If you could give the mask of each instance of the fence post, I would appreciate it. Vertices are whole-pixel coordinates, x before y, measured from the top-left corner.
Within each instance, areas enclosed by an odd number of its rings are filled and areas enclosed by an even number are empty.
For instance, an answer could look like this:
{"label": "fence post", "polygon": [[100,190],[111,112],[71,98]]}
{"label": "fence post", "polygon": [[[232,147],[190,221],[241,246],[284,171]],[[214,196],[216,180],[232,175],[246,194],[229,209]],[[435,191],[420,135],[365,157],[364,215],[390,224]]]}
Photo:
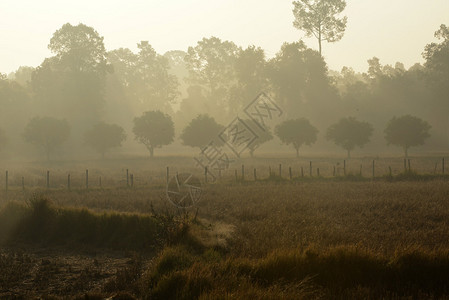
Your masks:
{"label": "fence post", "polygon": [[241,168],[242,178],[241,176],[243,182],[245,174],[244,168],[244,164],[242,164],[242,170]]}
{"label": "fence post", "polygon": [[336,168],[334,164],[333,169],[333,175],[335,178],[336,174]]}
{"label": "fence post", "polygon": [[344,176],[346,176],[346,160],[343,161],[343,166]]}
{"label": "fence post", "polygon": [[359,176],[362,176],[362,165],[361,163],[360,168]]}
{"label": "fence post", "polygon": [[309,174],[311,178],[312,176],[312,161],[309,161]]}
{"label": "fence post", "polygon": [[442,173],[444,176],[445,172],[445,158],[442,158]]}
{"label": "fence post", "polygon": [[[127,187],[129,187],[129,171],[130,170],[126,169],[126,175]],[[168,180],[167,181],[168,183]]]}
{"label": "fence post", "polygon": [[254,167],[254,181],[258,181],[257,180],[256,167],[255,169]]}
{"label": "fence post", "polygon": [[289,168],[289,175],[291,181],[292,179],[292,170],[290,166]]}
{"label": "fence post", "polygon": [[49,189],[50,185],[50,174],[49,176],[50,172],[51,171],[47,171],[47,189]]}
{"label": "fence post", "polygon": [[86,179],[85,177],[86,181],[86,189],[88,189],[88,169],[86,169],[86,177],[85,175]]}
{"label": "fence post", "polygon": [[375,178],[375,160],[373,160],[372,163],[372,177]]}
{"label": "fence post", "polygon": [[317,176],[320,177],[320,170],[321,169],[317,168]]}
{"label": "fence post", "polygon": [[6,169],[5,187],[5,191],[8,192],[8,172]]}
{"label": "fence post", "polygon": [[272,175],[271,165],[270,167],[269,165],[269,177],[273,176]]}
{"label": "fence post", "polygon": [[279,177],[282,178],[282,164],[279,164]]}
{"label": "fence post", "polygon": [[22,177],[22,190],[24,191],[25,190],[24,177]]}
{"label": "fence post", "polygon": [[410,172],[411,171],[410,164],[410,159],[408,159],[408,171]]}
{"label": "fence post", "polygon": [[166,170],[166,181],[168,184],[169,178],[169,168],[167,165]]}
{"label": "fence post", "polygon": [[404,157],[404,172],[407,171],[406,159]]}
{"label": "fence post", "polygon": [[71,180],[70,175],[71,174],[68,174],[67,181],[67,185],[69,192],[71,189],[71,183],[70,178]]}

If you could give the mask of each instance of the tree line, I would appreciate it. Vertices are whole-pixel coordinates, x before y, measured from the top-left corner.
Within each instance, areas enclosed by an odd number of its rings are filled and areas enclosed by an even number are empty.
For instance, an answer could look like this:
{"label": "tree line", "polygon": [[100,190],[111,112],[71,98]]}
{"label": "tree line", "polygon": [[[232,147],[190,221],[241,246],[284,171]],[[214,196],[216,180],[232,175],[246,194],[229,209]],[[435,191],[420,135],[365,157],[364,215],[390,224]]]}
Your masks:
{"label": "tree line", "polygon": [[[341,126],[354,136],[360,131],[368,132],[368,126],[350,127],[354,120],[362,120],[373,128],[385,128],[389,123],[407,116],[421,121],[422,134],[432,149],[447,149],[449,121],[447,114],[449,110],[449,29],[443,24],[435,34],[439,41],[425,45],[423,53],[425,64],[417,64],[407,69],[399,62],[394,65],[382,65],[377,57],[368,60],[368,70],[364,73],[355,72],[351,67],[344,67],[340,72],[329,70],[321,53],[307,47],[303,42],[285,43],[274,57],[268,59],[263,48],[255,46],[243,48],[230,41],[224,41],[216,37],[204,38],[184,51],[178,50],[159,55],[146,40],[138,43],[136,52],[125,48],[106,51],[103,39],[95,29],[83,24],[73,25],[66,23],[54,33],[48,45],[53,54],[37,67],[21,67],[15,72],[0,77],[0,148],[9,147],[9,152],[21,154],[27,148],[23,138],[30,123],[49,118],[64,119],[67,126],[60,124],[61,135],[69,129],[70,135],[65,133],[66,141],[75,152],[83,145],[96,140],[93,130],[106,130],[106,125],[121,124],[110,128],[119,138],[113,144],[122,144],[127,132],[135,132],[135,118],[151,112],[152,117],[169,116],[176,132],[183,133],[192,120],[207,115],[219,124],[228,124],[261,91],[268,91],[284,112],[282,124],[304,123],[306,119],[316,128],[316,132],[325,133],[327,139],[317,139],[317,147],[325,147],[325,140],[333,141],[349,152],[358,146],[365,145],[370,139],[373,148],[384,146],[383,137],[395,135],[380,130],[372,131],[359,141],[340,141],[336,125],[345,120]],[[347,24],[345,18],[327,19],[336,26],[298,23],[299,19],[306,20],[306,15],[322,10],[336,17],[345,7],[331,9],[323,6],[310,10],[311,3],[301,8],[299,4],[294,4],[295,26],[322,41],[339,41]],[[137,138],[151,152],[159,146],[148,140]],[[295,146],[314,142],[288,142],[280,138],[283,142]],[[415,145],[411,142],[401,146],[406,150]],[[277,127],[272,133],[278,135],[283,127]],[[252,145],[251,154],[259,145]],[[395,144],[393,138],[386,143]],[[270,135],[263,138],[270,141]]]}
{"label": "tree line", "polygon": [[[175,137],[175,131],[174,124],[170,116],[160,111],[148,111],[133,120],[134,125],[132,130],[136,140],[147,148],[152,158],[154,154],[154,149],[171,144]],[[41,118],[36,116],[26,125],[23,135],[25,141],[43,149],[48,160],[55,149],[67,140],[70,134],[70,127],[66,120],[49,117]],[[405,157],[407,157],[409,148],[415,146],[422,145],[429,136],[430,124],[414,116],[407,115],[397,118],[395,117],[389,121],[384,131],[387,143],[403,147]],[[362,147],[369,142],[373,129],[371,124],[350,117],[341,119],[327,129],[326,138],[347,151],[347,157],[350,158],[351,151],[357,147]],[[316,142],[318,130],[307,118],[285,120],[274,128],[274,133],[284,144],[292,146],[296,151],[296,156],[299,157],[299,149],[304,145],[310,145]],[[201,149],[205,147],[218,136],[225,127],[217,123],[214,118],[207,115],[197,115],[183,130],[180,136],[183,145]],[[95,125],[84,133],[84,141],[86,145],[94,149],[104,158],[107,151],[115,147],[120,147],[127,136],[123,128],[115,124],[108,124],[103,122]],[[266,130],[254,143],[248,145],[249,152],[252,158],[256,149],[264,143],[270,141],[273,137],[270,131]],[[0,141],[5,136],[0,131]],[[224,146],[223,141],[216,146]]]}

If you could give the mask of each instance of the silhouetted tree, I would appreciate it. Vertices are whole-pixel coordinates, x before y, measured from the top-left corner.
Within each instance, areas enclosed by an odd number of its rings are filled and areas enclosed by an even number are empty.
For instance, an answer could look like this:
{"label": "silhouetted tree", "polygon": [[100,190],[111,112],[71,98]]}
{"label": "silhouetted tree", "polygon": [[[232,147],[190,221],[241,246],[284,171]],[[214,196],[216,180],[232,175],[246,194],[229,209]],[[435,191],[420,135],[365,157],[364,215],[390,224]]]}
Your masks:
{"label": "silhouetted tree", "polygon": [[217,138],[220,133],[224,128],[224,126],[217,123],[214,118],[211,117],[206,114],[202,114],[204,115],[199,115],[188,124],[184,129],[180,137],[182,144],[187,146],[194,147],[198,147],[202,148],[208,144],[212,141],[217,145],[223,144]]}
{"label": "silhouetted tree", "polygon": [[28,87],[31,81],[31,77],[33,72],[34,72],[35,68],[27,66],[20,66],[14,73],[10,74],[11,79],[15,81],[24,87]]}
{"label": "silhouetted tree", "polygon": [[389,121],[385,130],[384,131],[386,140],[388,145],[390,144],[400,146],[404,149],[404,153],[405,157],[408,157],[408,148],[415,146],[423,145],[426,139],[430,136],[429,131],[431,127],[427,122],[417,117],[409,115],[405,115],[400,117],[394,117]]}
{"label": "silhouetted tree", "polygon": [[104,105],[104,91],[107,73],[112,71],[106,60],[106,52],[102,37],[91,27],[81,24],[74,26],[67,23],[53,34],[48,47],[55,56],[46,59],[32,74],[31,86],[43,113],[66,117],[78,125],[75,129],[77,134],[82,134],[86,128],[97,122]]}
{"label": "silhouetted tree", "polygon": [[342,118],[336,123],[330,126],[327,131],[326,138],[333,141],[336,145],[340,146],[347,151],[347,157],[350,158],[350,152],[356,147],[362,147],[369,142],[371,136],[373,131],[372,125],[367,122],[359,121],[352,117]]}
{"label": "silhouetted tree", "polygon": [[103,122],[97,124],[90,129],[86,131],[84,137],[86,145],[91,147],[101,154],[103,158],[108,150],[114,147],[121,147],[122,142],[126,140],[126,135],[124,129],[118,125],[114,124],[107,124]]}
{"label": "silhouetted tree", "polygon": [[235,81],[235,64],[239,49],[233,42],[227,41],[222,41],[215,36],[210,38],[204,38],[194,47],[189,47],[185,59],[187,68],[189,72],[188,82],[193,85],[201,86],[206,97],[214,106],[210,112],[215,116],[223,117],[227,107],[230,89],[233,85]]}
{"label": "silhouetted tree", "polygon": [[275,127],[275,133],[284,144],[289,145],[291,144],[296,150],[296,156],[299,157],[299,150],[302,145],[309,145],[313,144],[316,140],[318,131],[308,120],[304,118],[289,120],[285,121]]}
{"label": "silhouetted tree", "polygon": [[343,36],[346,27],[347,17],[338,18],[338,15],[343,12],[346,6],[346,0],[300,0],[293,2],[294,7],[293,12],[295,19],[293,23],[294,27],[305,32],[308,37],[314,36],[318,40],[319,46],[319,53],[322,54],[322,41],[333,42],[339,41]]}
{"label": "silhouetted tree", "polygon": [[[251,157],[254,157],[254,153],[256,149],[257,149],[263,144],[273,139],[273,136],[270,130],[268,129],[264,130],[266,131],[259,130],[257,131],[257,135],[258,137],[253,143],[248,146],[248,149]],[[251,124],[251,121],[247,120],[244,121],[248,124]]]}
{"label": "silhouetted tree", "polygon": [[172,120],[170,116],[159,111],[146,111],[142,116],[134,118],[134,123],[133,132],[137,141],[145,145],[149,152],[152,158],[154,154],[154,148],[159,148],[165,145],[168,145],[173,142],[174,136],[174,125]]}
{"label": "silhouetted tree", "polygon": [[62,120],[50,117],[35,117],[29,121],[24,130],[23,135],[25,141],[34,145],[42,148],[46,154],[47,160],[50,160],[50,156],[53,151],[59,146],[63,144],[68,138],[70,134],[70,128],[68,123],[66,120]]}
{"label": "silhouetted tree", "polygon": [[179,83],[175,75],[169,74],[169,60],[165,57],[157,53],[147,41],[143,41],[137,44],[139,50],[138,54],[134,54],[131,50],[122,48],[108,52],[108,58],[112,64],[119,80],[125,88],[127,97],[134,107],[135,111],[149,110],[160,110],[166,112],[172,112],[171,106],[179,95],[178,88]]}

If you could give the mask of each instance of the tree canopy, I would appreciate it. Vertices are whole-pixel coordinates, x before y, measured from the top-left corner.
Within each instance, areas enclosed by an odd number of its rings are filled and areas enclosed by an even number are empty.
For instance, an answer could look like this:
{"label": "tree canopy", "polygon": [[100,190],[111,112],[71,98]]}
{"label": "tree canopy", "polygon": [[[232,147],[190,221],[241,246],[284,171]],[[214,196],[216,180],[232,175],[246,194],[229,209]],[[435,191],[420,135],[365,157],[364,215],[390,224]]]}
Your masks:
{"label": "tree canopy", "polygon": [[293,23],[294,27],[305,32],[308,37],[314,36],[318,40],[319,46],[319,53],[322,54],[322,41],[333,42],[340,41],[346,28],[347,18],[346,16],[341,18],[338,17],[346,7],[346,0],[301,0],[293,2],[294,7],[293,12],[295,19]]}
{"label": "tree canopy", "polygon": [[201,148],[213,141],[218,145],[220,144],[217,138],[220,133],[224,128],[224,126],[217,123],[215,119],[206,114],[201,114],[203,115],[199,115],[188,124],[184,129],[180,137],[182,144],[187,146],[194,147],[199,147]]}
{"label": "tree canopy", "polygon": [[170,116],[159,111],[146,111],[142,116],[134,118],[134,126],[132,130],[135,136],[136,140],[146,146],[150,154],[152,158],[154,154],[154,148],[159,148],[165,145],[172,143],[174,139],[174,125],[172,120]]}
{"label": "tree canopy", "polygon": [[51,155],[55,149],[61,145],[69,138],[70,132],[70,128],[68,123],[66,120],[58,119],[50,117],[35,117],[29,121],[24,130],[23,135],[25,141],[34,145],[42,148],[46,154],[47,160],[50,160]]}
{"label": "tree canopy", "polygon": [[336,145],[340,146],[347,151],[348,158],[350,158],[350,152],[356,147],[362,147],[369,142],[371,136],[373,131],[372,125],[367,122],[359,121],[352,117],[342,118],[338,122],[334,124],[329,127],[326,134],[326,138],[333,141]]}
{"label": "tree canopy", "polygon": [[296,150],[296,156],[299,157],[299,150],[301,146],[305,145],[309,145],[314,144],[317,138],[318,130],[311,124],[308,119],[302,118],[285,121],[275,127],[275,133],[284,144],[289,145],[291,144]]}
{"label": "tree canopy", "polygon": [[405,115],[400,117],[394,117],[388,122],[387,126],[384,131],[387,144],[390,144],[400,146],[404,149],[404,153],[405,157],[408,157],[408,150],[410,147],[422,145],[424,144],[426,139],[430,137],[429,131],[431,127],[427,122],[417,117],[409,115]]}
{"label": "tree canopy", "polygon": [[121,147],[122,142],[126,140],[126,135],[124,129],[118,125],[114,124],[109,124],[102,122],[95,125],[90,129],[86,131],[84,137],[86,145],[91,147],[101,154],[103,158],[106,152],[110,149],[114,147]]}

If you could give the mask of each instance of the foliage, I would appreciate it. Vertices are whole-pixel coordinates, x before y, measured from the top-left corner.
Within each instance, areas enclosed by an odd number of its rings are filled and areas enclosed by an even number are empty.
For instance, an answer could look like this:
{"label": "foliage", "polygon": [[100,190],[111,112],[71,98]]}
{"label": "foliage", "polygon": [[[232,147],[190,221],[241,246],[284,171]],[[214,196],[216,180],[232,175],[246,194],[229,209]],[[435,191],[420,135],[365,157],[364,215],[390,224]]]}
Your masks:
{"label": "foliage", "polygon": [[106,74],[112,70],[106,60],[106,52],[103,39],[93,28],[80,23],[76,26],[66,23],[53,34],[48,47],[55,55],[44,60],[40,66],[32,73],[31,88],[40,104],[41,113],[49,115],[62,116],[75,122],[74,132],[84,132],[86,128],[97,122],[104,106],[104,91],[106,79]]}
{"label": "foliage", "polygon": [[23,135],[26,142],[33,144],[37,146],[42,147],[46,154],[48,160],[50,160],[50,156],[53,151],[58,147],[64,143],[69,137],[70,133],[70,127],[67,121],[54,118],[50,117],[35,117],[29,121],[24,130]]}
{"label": "foliage", "polygon": [[293,12],[295,19],[293,24],[297,29],[305,31],[307,37],[315,36],[319,43],[319,52],[321,56],[322,41],[333,42],[339,41],[343,36],[346,27],[347,17],[338,18],[338,15],[343,12],[346,6],[346,0],[300,0],[293,2],[294,6]]}
{"label": "foliage", "polygon": [[206,114],[202,115],[199,115],[188,124],[184,129],[180,137],[183,144],[184,145],[192,147],[199,147],[201,148],[213,141],[219,145],[217,137],[224,128],[224,126],[217,123],[213,118]]}
{"label": "foliage", "polygon": [[103,158],[106,152],[111,148],[116,147],[120,147],[123,141],[126,140],[126,135],[124,129],[118,125],[114,124],[107,124],[103,122],[95,125],[90,130],[86,131],[84,136],[86,144],[94,149],[101,154]]}
{"label": "foliage", "polygon": [[408,157],[408,148],[415,146],[423,145],[426,139],[430,136],[429,131],[431,127],[427,122],[417,117],[409,115],[405,115],[400,117],[394,117],[388,122],[387,126],[384,131],[387,144],[397,145],[403,147],[405,157]]}
{"label": "foliage", "polygon": [[138,111],[147,110],[160,110],[166,112],[171,112],[171,108],[170,104],[173,104],[179,94],[178,89],[179,84],[177,78],[169,73],[169,60],[165,57],[157,53],[147,41],[142,41],[137,46],[139,50],[138,54],[134,54],[131,50],[121,48],[108,53],[108,57],[112,64],[122,84],[126,90],[129,99]]}
{"label": "foliage", "polygon": [[134,123],[133,132],[137,141],[144,144],[149,151],[152,158],[154,153],[154,148],[159,148],[165,145],[172,143],[174,138],[174,125],[172,120],[170,116],[159,111],[146,111],[142,116],[134,118]]}
{"label": "foliage", "polygon": [[299,148],[303,145],[311,145],[316,141],[317,137],[318,130],[314,126],[310,124],[309,120],[303,118],[298,119],[290,120],[285,121],[280,124],[276,126],[275,131],[276,136],[278,136],[283,143],[289,145],[291,144],[295,148],[297,157],[299,157]]}
{"label": "foliage", "polygon": [[359,121],[352,117],[339,119],[339,121],[328,128],[326,136],[326,139],[334,141],[335,144],[340,146],[348,152],[348,159],[350,156],[350,152],[356,147],[362,147],[369,142],[371,136],[373,131],[372,125],[366,122]]}

